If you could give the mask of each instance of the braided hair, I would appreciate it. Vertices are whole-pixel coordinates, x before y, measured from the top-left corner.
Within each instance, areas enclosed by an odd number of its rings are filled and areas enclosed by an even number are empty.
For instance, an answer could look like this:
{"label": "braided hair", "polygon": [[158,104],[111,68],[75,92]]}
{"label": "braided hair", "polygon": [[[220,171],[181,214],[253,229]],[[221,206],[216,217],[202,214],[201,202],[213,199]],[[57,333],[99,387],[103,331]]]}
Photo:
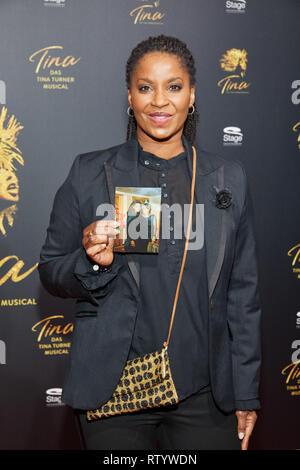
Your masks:
{"label": "braided hair", "polygon": [[[180,61],[183,68],[187,70],[190,80],[190,86],[194,85],[196,81],[196,71],[194,59],[186,44],[177,38],[161,34],[158,36],[149,36],[148,39],[141,41],[132,51],[126,65],[126,82],[127,88],[130,88],[131,76],[135,67],[140,59],[147,53],[155,51],[168,53],[176,55]],[[189,142],[193,145],[196,137],[196,126],[199,121],[199,113],[194,102],[194,110],[193,114],[188,114],[187,118],[184,125],[183,133]],[[126,141],[136,135],[137,124],[134,115],[130,113],[127,128],[127,134]]]}

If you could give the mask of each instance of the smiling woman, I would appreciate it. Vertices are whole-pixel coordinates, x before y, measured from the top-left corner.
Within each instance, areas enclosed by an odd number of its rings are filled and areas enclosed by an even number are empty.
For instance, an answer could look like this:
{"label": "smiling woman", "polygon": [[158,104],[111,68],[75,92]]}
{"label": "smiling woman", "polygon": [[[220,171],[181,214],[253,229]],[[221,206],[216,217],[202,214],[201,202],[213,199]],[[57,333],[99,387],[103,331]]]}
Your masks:
{"label": "smiling woman", "polygon": [[[143,41],[134,49],[127,63],[126,76],[128,91],[128,100],[130,107],[133,111],[128,127],[127,138],[131,138],[133,134],[137,132],[138,140],[143,143],[143,148],[148,151],[156,151],[158,156],[164,158],[172,158],[172,154],[180,149],[184,151],[181,141],[182,131],[192,144],[196,135],[196,124],[199,120],[195,102],[195,69],[193,57],[183,43],[179,41],[176,45],[177,51],[173,43],[168,51],[166,43],[160,48],[159,43],[161,36],[152,39],[152,44],[149,48],[149,41]],[[156,145],[163,141],[167,145]]]}
{"label": "smiling woman", "polygon": [[[260,358],[260,304],[258,295],[255,244],[246,174],[242,164],[202,150],[196,142],[196,126],[199,119],[195,98],[196,70],[193,57],[186,44],[177,38],[160,35],[140,42],[132,51],[126,66],[129,117],[126,142],[103,150],[79,155],[75,160],[68,177],[56,195],[46,241],[41,253],[39,268],[41,281],[50,293],[62,297],[76,297],[79,311],[76,317],[69,370],[63,386],[63,402],[73,407],[82,429],[87,449],[169,450],[246,449],[257,417]],[[115,221],[92,217],[93,211],[102,203],[113,202],[116,186],[127,187],[160,188],[170,229],[159,234],[160,244],[159,253],[114,253]],[[182,210],[188,204],[193,234],[198,230],[198,205],[205,206],[204,242],[197,250],[190,241],[181,218],[179,223],[171,206],[179,205]],[[147,224],[152,221],[150,209],[145,206],[142,212]],[[179,298],[171,341],[169,325]],[[168,346],[168,355],[157,354],[163,344]]]}
{"label": "smiling woman", "polygon": [[[144,149],[149,151],[154,150],[156,144],[162,139],[168,139],[169,143],[165,146],[160,146],[160,152],[156,154],[162,158],[166,157],[170,158],[170,151],[174,148],[178,148],[178,143],[181,138],[181,133],[187,117],[188,109],[194,104],[195,98],[195,87],[190,85],[189,74],[182,66],[177,56],[159,52],[153,52],[147,54],[139,60],[138,66],[135,67],[132,74],[130,88],[128,88],[128,100],[131,107],[138,125],[138,138]],[[182,145],[180,150],[185,151]]]}

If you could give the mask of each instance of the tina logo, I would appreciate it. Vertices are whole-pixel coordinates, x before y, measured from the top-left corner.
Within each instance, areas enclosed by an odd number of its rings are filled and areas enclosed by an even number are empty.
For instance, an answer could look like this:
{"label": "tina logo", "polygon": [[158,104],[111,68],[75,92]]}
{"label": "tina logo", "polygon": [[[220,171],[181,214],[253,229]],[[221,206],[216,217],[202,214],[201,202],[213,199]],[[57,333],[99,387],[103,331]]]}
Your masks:
{"label": "tina logo", "polygon": [[135,8],[130,11],[129,15],[134,18],[134,24],[149,24],[147,25],[156,24],[163,24],[162,20],[166,14],[160,11],[160,0],[152,1],[142,0],[139,5],[139,6]]}
{"label": "tina logo", "polygon": [[221,94],[242,93],[249,93],[248,89],[250,86],[250,82],[247,82],[245,78],[247,67],[248,60],[247,57],[247,53],[245,49],[234,49],[227,50],[220,60],[220,68],[224,71],[229,73],[224,77],[218,81],[218,85],[221,89]]}
{"label": "tina logo", "polygon": [[288,256],[292,258],[292,264],[291,262],[293,272],[296,274],[297,274],[297,278],[300,278],[300,269],[299,265],[300,259],[300,244],[296,244],[298,245],[293,246],[287,253]]}
{"label": "tina logo", "polygon": [[19,181],[16,172],[18,167],[16,165],[24,165],[24,161],[21,151],[17,145],[17,140],[20,130],[24,128],[12,114],[8,119],[7,108],[3,105],[0,115],[0,233],[5,236],[7,235],[7,226],[12,227],[14,222],[14,218],[17,211],[17,203],[19,200]]}
{"label": "tina logo", "polygon": [[300,121],[298,122],[293,126],[292,130],[296,133],[298,133],[297,138],[298,149],[300,149]]}
{"label": "tina logo", "polygon": [[292,350],[294,350],[291,356],[291,362],[287,365],[281,370],[281,374],[285,377],[286,390],[289,391],[291,396],[300,396],[300,340],[294,340],[291,345]]}

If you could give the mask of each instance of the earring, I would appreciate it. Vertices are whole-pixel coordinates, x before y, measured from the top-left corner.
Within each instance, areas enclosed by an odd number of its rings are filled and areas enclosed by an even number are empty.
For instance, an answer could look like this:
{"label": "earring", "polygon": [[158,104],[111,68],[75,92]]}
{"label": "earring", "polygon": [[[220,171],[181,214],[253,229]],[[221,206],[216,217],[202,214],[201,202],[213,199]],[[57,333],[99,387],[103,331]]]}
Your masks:
{"label": "earring", "polygon": [[127,111],[128,116],[133,117],[134,115],[134,111],[132,115],[130,112],[131,109],[133,111],[131,107],[130,109],[130,106],[128,106]]}
{"label": "earring", "polygon": [[193,115],[195,110],[195,108],[193,104],[192,105],[193,111],[192,112],[188,112],[188,115]]}

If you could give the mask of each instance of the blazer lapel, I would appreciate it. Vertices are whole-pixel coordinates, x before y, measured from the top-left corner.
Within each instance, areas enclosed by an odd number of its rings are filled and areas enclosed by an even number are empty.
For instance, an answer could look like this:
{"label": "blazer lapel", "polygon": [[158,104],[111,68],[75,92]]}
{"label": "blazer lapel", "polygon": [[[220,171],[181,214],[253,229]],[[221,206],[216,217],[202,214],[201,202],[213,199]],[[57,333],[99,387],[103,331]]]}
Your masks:
{"label": "blazer lapel", "polygon": [[[206,252],[207,273],[209,298],[211,297],[219,277],[224,258],[227,231],[226,229],[227,211],[217,208],[214,201],[215,192],[212,186],[216,186],[221,190],[224,186],[224,167],[221,159],[196,147],[197,155],[196,175],[195,188],[195,203],[200,204],[204,204],[204,229]],[[189,171],[192,179],[193,164],[192,155],[192,147],[183,134],[183,144],[187,150]]]}
{"label": "blazer lapel", "polygon": [[[116,156],[116,160],[114,165],[111,165],[108,161],[104,161],[104,165],[111,204],[115,205],[115,187],[119,186],[122,187],[140,187],[140,181],[138,167],[138,141],[135,139],[131,139],[124,144],[119,150]],[[130,253],[125,253],[120,255],[125,257],[138,288],[140,287],[140,265],[138,259],[133,257]]]}
{"label": "blazer lapel", "polygon": [[[196,146],[197,158],[195,188],[195,203],[204,204],[204,227],[208,284],[209,298],[211,298],[220,273],[224,258],[226,243],[226,225],[227,211],[220,209],[215,206],[214,199],[215,192],[212,186],[216,186],[221,190],[224,186],[224,167],[221,159],[213,155],[211,159],[209,154]],[[134,187],[140,187],[140,181],[138,167],[138,142],[135,137],[122,145],[117,153],[114,165],[107,161],[104,164],[111,203],[115,206],[115,186]],[[138,259],[134,259],[130,253],[124,254],[138,289],[140,284],[140,267]],[[192,180],[193,162],[193,152],[192,147],[184,135],[182,135],[182,141],[187,153],[188,165],[191,178]]]}

